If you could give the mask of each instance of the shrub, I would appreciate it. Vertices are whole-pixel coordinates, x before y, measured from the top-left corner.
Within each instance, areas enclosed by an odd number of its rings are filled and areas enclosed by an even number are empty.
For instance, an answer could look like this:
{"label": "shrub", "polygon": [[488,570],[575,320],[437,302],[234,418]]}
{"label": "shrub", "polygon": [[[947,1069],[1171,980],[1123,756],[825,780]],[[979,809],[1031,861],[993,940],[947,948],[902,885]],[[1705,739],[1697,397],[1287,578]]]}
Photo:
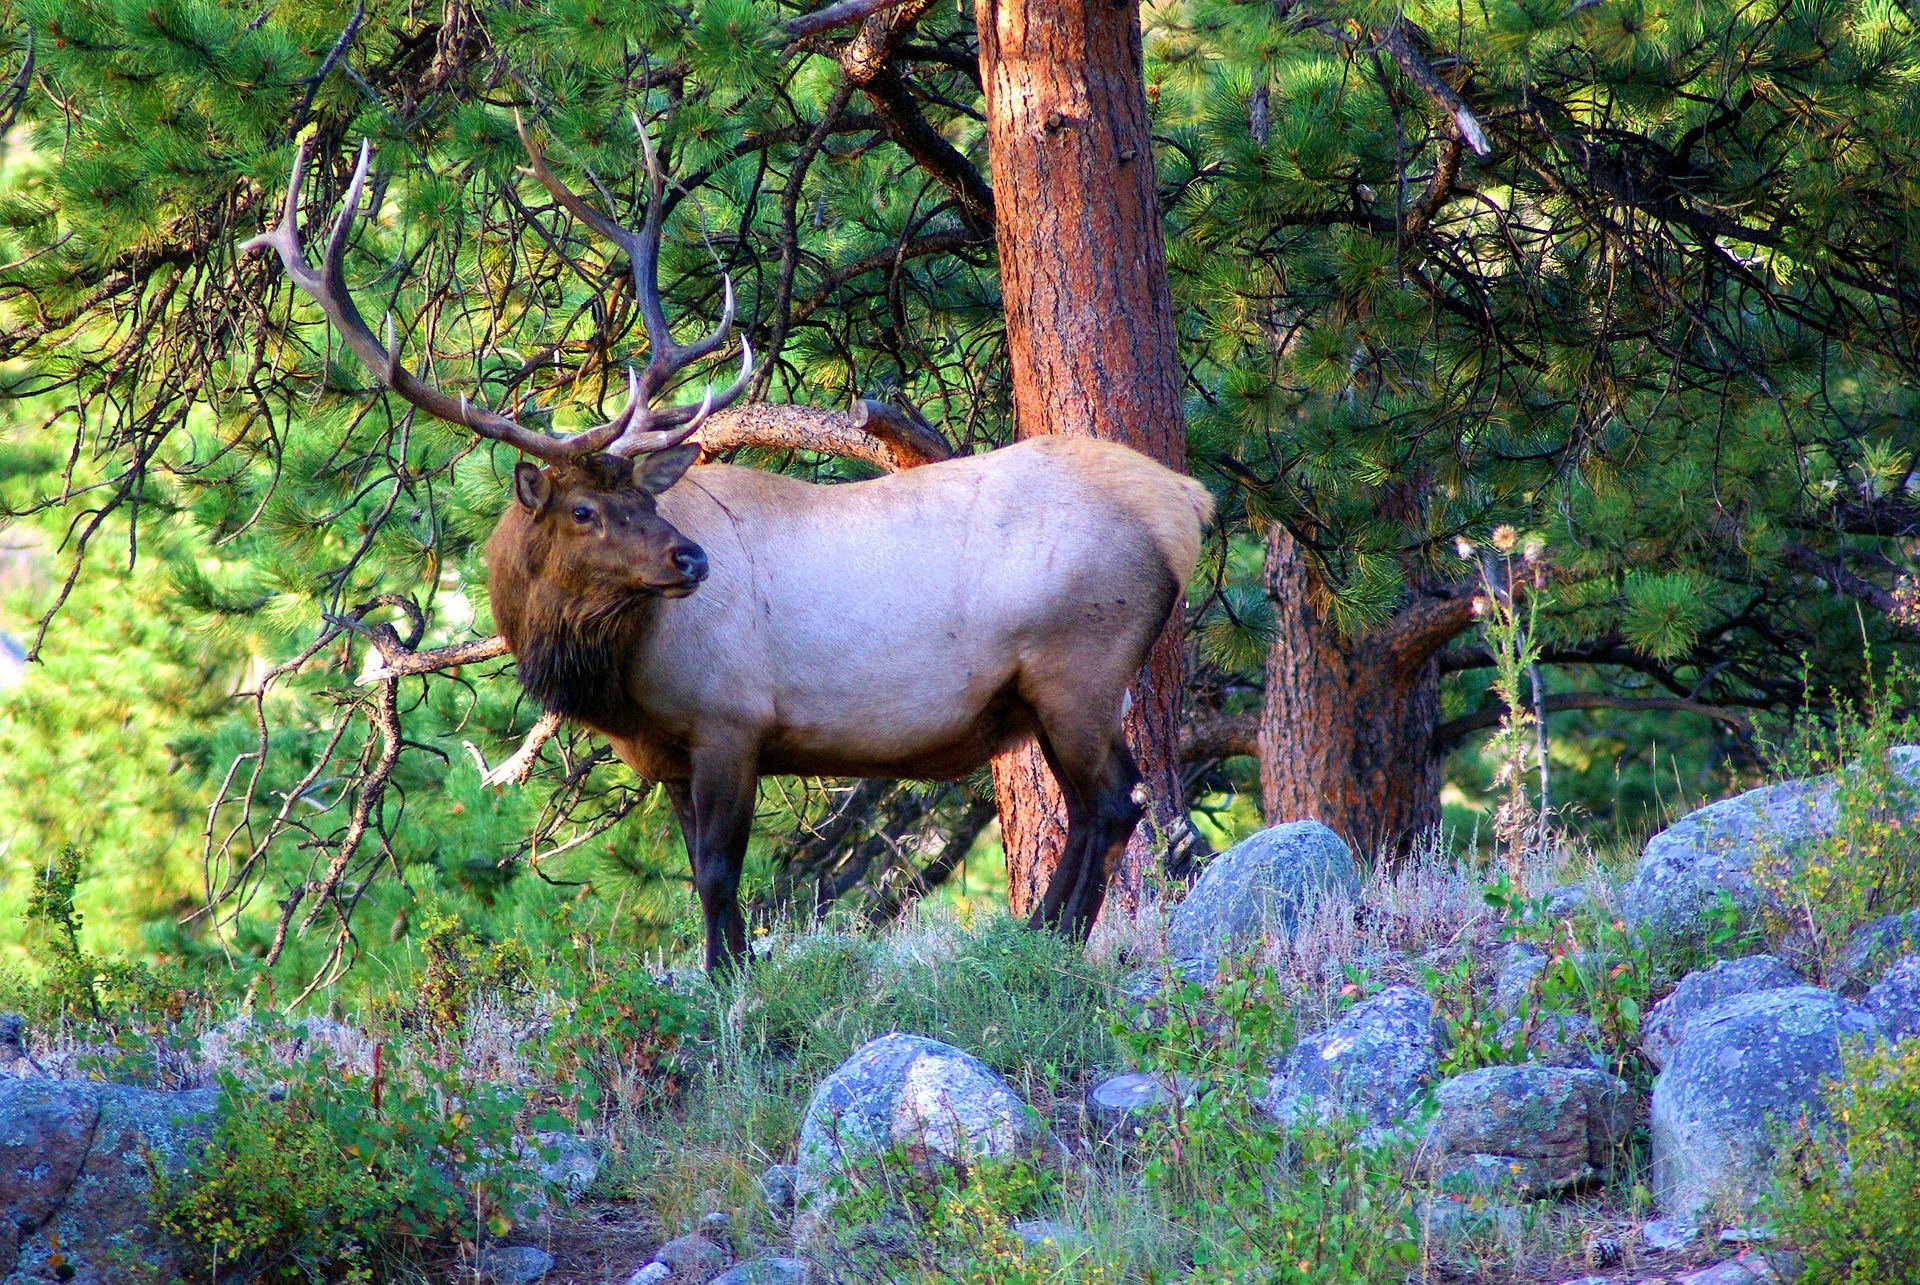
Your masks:
{"label": "shrub", "polygon": [[[452,1072],[416,1062],[361,1076],[329,1061],[322,1051],[293,1066],[263,1065],[261,1052],[276,1033],[269,1028],[249,1051],[252,1071],[221,1076],[218,1118],[212,1139],[181,1181],[159,1183],[155,1197],[164,1227],[197,1250],[198,1277],[209,1281],[255,1274],[268,1281],[375,1281],[389,1278],[404,1264],[438,1256],[456,1242],[472,1243],[480,1234],[504,1235],[548,1194],[537,1172],[540,1153],[516,1142],[516,1126],[528,1108],[520,1093],[502,1086],[468,1083]],[[548,1111],[530,1125],[557,1130],[568,1122]]]}
{"label": "shrub", "polygon": [[423,921],[420,947],[425,960],[421,974],[410,993],[383,995],[373,1004],[374,1016],[389,1018],[403,1030],[433,1032],[456,1031],[463,1025],[476,998],[483,995],[504,1000],[524,997],[529,993],[532,959],[526,947],[517,940],[490,944],[451,914],[429,914]]}
{"label": "shrub", "polygon": [[685,1043],[700,1030],[699,1013],[692,1001],[662,986],[645,969],[627,968],[593,979],[554,1024],[548,1042],[557,1070],[586,1070],[599,1084],[623,1089],[623,1100],[643,1095],[654,1102],[672,1098],[683,1088],[689,1064]]}
{"label": "shrub", "polygon": [[206,987],[189,982],[178,967],[156,969],[135,961],[108,959],[84,950],[79,939],[84,920],[76,901],[77,888],[86,875],[87,857],[71,843],[35,867],[23,917],[38,938],[39,976],[30,978],[19,972],[5,979],[6,1002],[41,1023],[65,1021],[108,1029],[145,1022],[173,1022],[206,1002]]}
{"label": "shrub", "polygon": [[1920,740],[1920,721],[1899,709],[1915,687],[1914,677],[1898,659],[1878,678],[1869,671],[1866,696],[1861,702],[1839,699],[1831,723],[1808,714],[1797,721],[1792,736],[1769,750],[1770,768],[1781,779],[1834,775],[1836,822],[1828,834],[1785,851],[1769,852],[1756,865],[1762,884],[1772,893],[1778,909],[1769,916],[1771,932],[1787,946],[1802,937],[1822,969],[1835,963],[1853,927],[1875,917],[1920,907],[1920,792],[1895,770],[1887,751]]}
{"label": "shrub", "polygon": [[1291,1017],[1270,971],[1233,975],[1209,994],[1191,982],[1171,986],[1162,998],[1165,1008],[1153,1025],[1119,1020],[1114,1030],[1144,1071],[1204,1080],[1191,1105],[1180,1103],[1148,1124],[1142,1139],[1143,1177],[1193,1239],[1192,1262],[1205,1279],[1353,1285],[1402,1281],[1419,1254],[1419,1226],[1408,1148],[1397,1140],[1370,1138],[1355,1120],[1274,1122],[1252,1105],[1266,1094],[1268,1060],[1285,1050],[1291,1039]]}
{"label": "shrub", "polygon": [[[1530,899],[1520,896],[1504,873],[1483,891],[1486,902],[1505,916],[1502,939],[1527,942],[1546,951],[1549,959],[1519,1002],[1525,1028],[1543,1014],[1557,1012],[1581,1014],[1591,1019],[1611,1059],[1614,1073],[1631,1079],[1643,1071],[1636,1052],[1642,1019],[1650,1000],[1656,968],[1654,947],[1642,930],[1588,906],[1557,917],[1550,912],[1547,895]],[[1516,1046],[1503,1049],[1497,1040],[1487,1040],[1494,1054],[1482,1062],[1525,1060],[1525,1031]],[[1716,933],[1725,927],[1715,918]]]}
{"label": "shrub", "polygon": [[1845,1077],[1828,1091],[1832,1123],[1817,1129],[1798,1146],[1782,1148],[1771,1212],[1781,1235],[1806,1258],[1802,1280],[1811,1285],[1900,1285],[1920,1279],[1920,1040],[1909,1040],[1895,1051],[1885,1047],[1848,1058]]}

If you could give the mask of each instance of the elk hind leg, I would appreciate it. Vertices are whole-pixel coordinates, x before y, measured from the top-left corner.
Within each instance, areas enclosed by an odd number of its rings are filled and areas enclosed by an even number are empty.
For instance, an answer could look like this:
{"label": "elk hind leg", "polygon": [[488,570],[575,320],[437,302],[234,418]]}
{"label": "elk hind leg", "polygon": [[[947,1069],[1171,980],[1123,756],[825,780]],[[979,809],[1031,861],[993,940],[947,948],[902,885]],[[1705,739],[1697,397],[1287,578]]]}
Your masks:
{"label": "elk hind leg", "polygon": [[1061,856],[1042,902],[1033,915],[1033,924],[1059,930],[1079,940],[1088,936],[1103,904],[1111,859],[1121,850],[1144,811],[1132,796],[1140,778],[1132,757],[1113,728],[1104,728],[1096,735],[1040,738],[1043,753],[1061,787],[1068,809],[1068,832]]}

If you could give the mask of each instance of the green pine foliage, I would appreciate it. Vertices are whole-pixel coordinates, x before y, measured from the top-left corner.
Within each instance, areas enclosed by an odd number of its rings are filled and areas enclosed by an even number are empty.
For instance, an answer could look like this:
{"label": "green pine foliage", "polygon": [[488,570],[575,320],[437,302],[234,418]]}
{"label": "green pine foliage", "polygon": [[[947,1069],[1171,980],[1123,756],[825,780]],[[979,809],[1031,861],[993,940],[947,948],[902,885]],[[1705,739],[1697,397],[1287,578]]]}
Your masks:
{"label": "green pine foliage", "polygon": [[[96,945],[217,954],[248,974],[277,952],[276,994],[297,997],[373,949],[420,967],[405,925],[446,909],[498,938],[564,914],[619,916],[635,944],[674,948],[693,928],[668,810],[584,735],[554,742],[527,789],[484,789],[469,745],[496,763],[533,722],[503,661],[397,684],[390,746],[368,630],[385,625],[429,648],[491,632],[480,546],[503,504],[511,456],[388,400],[265,255],[238,248],[275,218],[296,150],[310,155],[301,207],[310,242],[321,238],[364,138],[376,157],[345,271],[369,318],[390,316],[405,359],[443,386],[560,429],[609,415],[645,345],[622,258],[559,210],[523,167],[517,111],[562,177],[624,219],[638,217],[642,126],[674,179],[660,277],[682,337],[714,323],[728,272],[771,399],[828,405],[899,392],[966,449],[1006,439],[1008,393],[991,241],[897,144],[822,46],[787,47],[781,4],[488,0],[451,5],[6,0],[0,11],[0,119],[11,126],[0,172],[0,489],[16,524],[58,551],[49,582],[7,600],[7,628],[32,640],[49,618],[45,666],[5,699],[0,816],[15,869],[72,841],[95,852],[98,874],[79,889]],[[1237,711],[1255,699],[1276,624],[1261,581],[1262,535],[1283,521],[1314,557],[1324,611],[1358,637],[1432,585],[1475,579],[1455,548],[1508,524],[1541,540],[1552,584],[1536,626],[1553,690],[1678,697],[1758,714],[1858,688],[1861,631],[1882,655],[1903,648],[1912,622],[1881,609],[1901,591],[1920,368],[1910,342],[1920,40],[1906,11],[1869,1],[1376,7],[1173,0],[1147,9],[1145,56],[1172,276],[1190,375],[1189,457],[1223,499],[1219,532],[1192,592],[1198,702]],[[1567,800],[1628,831],[1672,800],[1662,766],[1634,767],[1641,745],[1677,746],[1689,791],[1726,758],[1754,762],[1751,736],[1685,715],[1557,715]],[[929,9],[902,58],[930,125],[986,171],[968,11]],[[1448,717],[1487,707],[1487,674],[1466,657],[1446,688]],[[763,832],[819,817],[818,793],[767,795]],[[1479,155],[1433,97],[1444,80],[1490,140]],[[862,465],[761,454],[760,465],[843,479]],[[355,825],[361,787],[391,750],[391,777]],[[1462,755],[1454,777],[1483,796],[1487,764]],[[1249,787],[1243,766],[1208,774],[1202,791]]]}

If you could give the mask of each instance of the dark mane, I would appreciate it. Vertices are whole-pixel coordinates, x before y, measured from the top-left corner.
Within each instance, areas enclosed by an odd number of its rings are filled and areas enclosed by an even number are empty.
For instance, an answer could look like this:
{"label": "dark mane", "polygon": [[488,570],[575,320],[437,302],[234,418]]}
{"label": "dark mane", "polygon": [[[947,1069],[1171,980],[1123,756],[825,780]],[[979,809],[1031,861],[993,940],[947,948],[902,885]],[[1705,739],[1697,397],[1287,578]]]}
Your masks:
{"label": "dark mane", "polygon": [[633,730],[634,708],[624,684],[646,616],[647,599],[596,611],[582,620],[565,611],[542,613],[538,624],[530,620],[523,637],[511,638],[519,681],[526,693],[547,710],[599,730],[619,734]]}

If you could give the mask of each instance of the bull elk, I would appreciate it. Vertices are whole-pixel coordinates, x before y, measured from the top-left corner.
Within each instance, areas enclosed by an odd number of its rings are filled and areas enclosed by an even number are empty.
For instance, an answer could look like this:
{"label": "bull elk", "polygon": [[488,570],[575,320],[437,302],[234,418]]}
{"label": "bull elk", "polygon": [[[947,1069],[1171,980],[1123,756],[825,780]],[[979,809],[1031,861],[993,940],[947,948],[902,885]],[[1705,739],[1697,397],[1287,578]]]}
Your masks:
{"label": "bull elk", "polygon": [[353,304],[341,268],[371,158],[365,144],[317,272],[306,261],[297,220],[305,148],[295,162],[280,223],[242,248],[271,247],[382,386],[419,410],[520,450],[509,504],[486,548],[492,608],[525,690],[547,710],[595,729],[638,776],[664,783],[678,815],[704,914],[708,968],[724,967],[746,947],[737,895],[760,776],[784,773],[941,779],[965,775],[1020,738],[1035,737],[1068,802],[1068,841],[1033,923],[1084,935],[1102,907],[1109,860],[1139,821],[1138,770],[1120,735],[1125,693],[1191,577],[1212,499],[1202,485],[1116,443],[1046,437],[852,484],[818,485],[753,468],[696,463],[701,423],[746,389],[753,355],[743,340],[740,378],[693,406],[653,404],[676,374],[725,345],[734,310],[730,279],[718,328],[692,344],[673,343],[656,279],[666,183],[642,128],[649,182],[645,224],[637,233],[599,212],[556,179],[522,129],[533,173],[560,205],[626,254],[651,353],[615,419],[566,438],[551,436],[431,386],[403,366],[390,322],[384,345]]}

